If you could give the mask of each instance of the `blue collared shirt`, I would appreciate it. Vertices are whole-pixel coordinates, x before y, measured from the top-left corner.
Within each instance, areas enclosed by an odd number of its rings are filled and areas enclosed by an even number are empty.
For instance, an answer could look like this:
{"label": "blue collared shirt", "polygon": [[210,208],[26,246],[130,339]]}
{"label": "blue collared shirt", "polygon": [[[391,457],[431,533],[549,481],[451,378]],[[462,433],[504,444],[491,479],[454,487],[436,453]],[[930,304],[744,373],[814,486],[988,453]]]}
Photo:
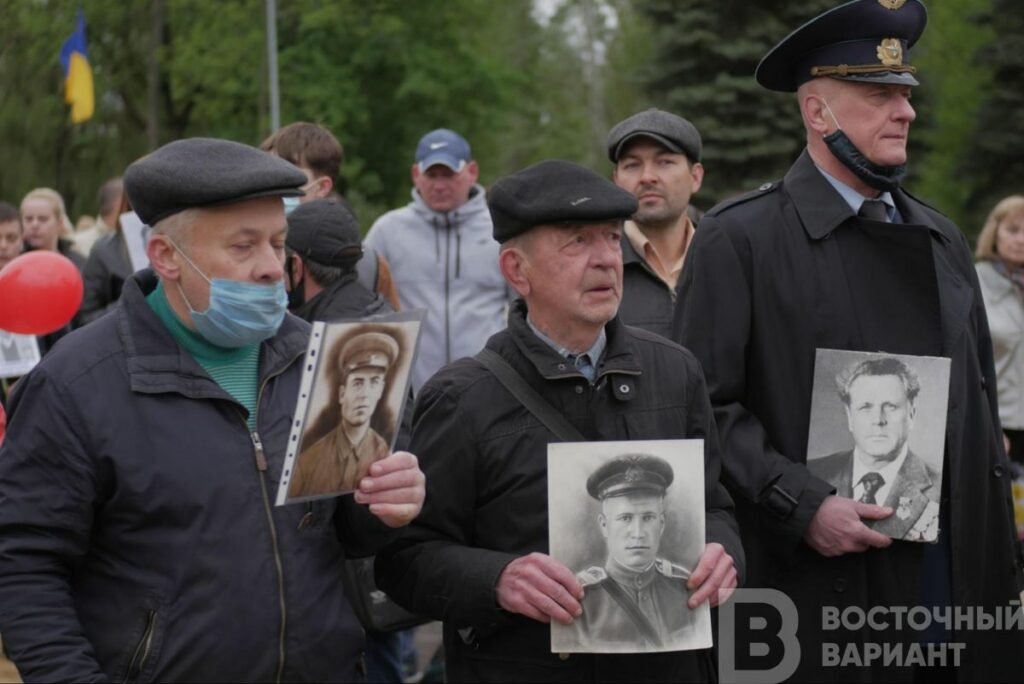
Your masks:
{"label": "blue collared shirt", "polygon": [[538,329],[527,315],[527,323],[536,336],[562,357],[572,360],[576,368],[593,384],[596,377],[596,366],[604,351],[607,341],[607,336],[603,326],[594,344],[586,351],[580,354],[576,354],[554,341]]}
{"label": "blue collared shirt", "polygon": [[890,222],[902,222],[891,193],[887,191],[883,192],[876,198],[869,198],[864,196],[856,190],[834,177],[820,167],[816,166],[825,178],[837,191],[848,204],[855,214],[859,214],[862,203],[869,199],[877,199],[882,201],[885,205]]}

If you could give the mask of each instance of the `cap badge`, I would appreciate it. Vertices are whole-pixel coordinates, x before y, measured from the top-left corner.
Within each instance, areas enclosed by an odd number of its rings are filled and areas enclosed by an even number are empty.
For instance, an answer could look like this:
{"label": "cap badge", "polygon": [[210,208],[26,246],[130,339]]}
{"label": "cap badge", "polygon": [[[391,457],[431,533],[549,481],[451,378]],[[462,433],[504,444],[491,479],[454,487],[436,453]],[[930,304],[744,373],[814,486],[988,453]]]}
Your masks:
{"label": "cap badge", "polygon": [[882,40],[877,49],[877,54],[878,58],[883,65],[889,67],[898,66],[902,65],[903,57],[902,46],[898,38],[887,38]]}
{"label": "cap badge", "polygon": [[888,9],[893,10],[898,10],[905,4],[906,0],[878,0],[879,4]]}
{"label": "cap badge", "polygon": [[633,466],[627,469],[624,478],[626,482],[633,483],[641,481],[645,479],[644,470],[641,468]]}

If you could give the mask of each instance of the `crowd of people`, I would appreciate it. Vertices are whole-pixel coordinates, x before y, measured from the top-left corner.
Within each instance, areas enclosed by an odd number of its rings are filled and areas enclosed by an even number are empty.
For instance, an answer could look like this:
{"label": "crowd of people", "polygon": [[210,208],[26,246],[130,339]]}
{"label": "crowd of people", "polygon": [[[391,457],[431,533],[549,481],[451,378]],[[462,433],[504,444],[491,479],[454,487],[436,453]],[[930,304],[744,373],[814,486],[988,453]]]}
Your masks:
{"label": "crowd of people", "polygon": [[[753,75],[763,88],[793,94],[807,145],[784,177],[699,213],[690,202],[705,178],[702,136],[689,120],[658,108],[637,112],[607,132],[608,170],[547,159],[482,186],[469,140],[447,127],[427,132],[411,155],[411,203],[380,216],[362,240],[358,218],[336,189],[344,148],[326,127],[301,121],[285,126],[256,148],[210,137],[175,140],[140,159],[99,189],[96,221],[75,233],[57,191],[33,189],[17,207],[0,202],[0,268],[26,250],[59,251],[83,270],[83,307],[65,329],[38,339],[43,360],[5,395],[7,425],[0,448],[0,637],[25,681],[402,681],[412,632],[368,629],[357,617],[341,568],[346,559],[375,556],[376,583],[392,600],[417,615],[443,623],[446,681],[717,681],[719,647],[676,651],[665,602],[720,609],[740,587],[781,591],[795,607],[793,681],[1017,682],[1024,673],[1024,560],[1009,483],[1024,464],[1024,196],[1007,197],[990,212],[973,253],[958,226],[903,188],[917,74],[909,56],[927,21],[920,0],[853,0],[809,20],[776,44]],[[331,431],[294,487],[316,490],[315,473],[339,471],[331,459],[343,441],[355,494],[281,506],[270,504],[283,478],[312,322],[362,319],[414,308],[426,311],[408,401],[392,447],[359,416]],[[608,560],[578,573],[553,558],[549,542],[547,446],[565,442],[703,440],[700,556],[689,569],[664,558],[665,493],[677,474],[655,456],[631,453],[595,470],[586,490],[599,504]],[[937,464],[920,461],[907,441],[922,390],[912,369],[887,357],[862,362],[838,384],[853,444],[811,469],[808,450],[817,354],[821,349],[949,359],[949,391]],[[334,358],[340,394],[351,377],[382,379],[397,356],[394,339],[367,333]],[[891,480],[910,463],[927,476],[921,504],[934,514],[915,542],[894,532],[913,504]],[[827,611],[927,611],[928,624],[822,625]],[[120,219],[131,212],[149,228],[145,269],[133,264]],[[551,623],[574,626],[594,648],[552,652]],[[923,661],[864,657],[878,644],[943,654]],[[985,626],[963,615],[1017,615]],[[842,487],[823,474],[825,467],[846,473]],[[861,656],[833,663],[829,648]]]}

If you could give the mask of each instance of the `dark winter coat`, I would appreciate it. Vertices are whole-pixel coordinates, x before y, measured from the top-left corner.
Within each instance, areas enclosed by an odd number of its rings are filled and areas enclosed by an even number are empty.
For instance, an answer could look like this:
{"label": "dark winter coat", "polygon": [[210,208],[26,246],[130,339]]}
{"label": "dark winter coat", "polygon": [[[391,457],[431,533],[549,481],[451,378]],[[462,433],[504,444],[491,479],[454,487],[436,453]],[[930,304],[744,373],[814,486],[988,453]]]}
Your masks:
{"label": "dark winter coat", "polygon": [[657,275],[633,246],[630,240],[624,236],[621,241],[623,265],[623,293],[618,316],[624,324],[639,327],[669,339],[671,332],[671,324],[675,306],[676,292]]}
{"label": "dark winter coat", "polygon": [[[803,660],[796,679],[847,681],[910,679],[914,669],[821,668],[821,642],[916,640],[916,633],[822,632],[822,606],[915,606],[923,592],[922,577],[950,568],[953,606],[998,607],[1018,599],[1022,586],[1019,544],[1015,537],[1007,461],[1001,445],[989,330],[970,251],[962,234],[949,220],[900,189],[892,194],[905,225],[877,224],[859,219],[804,153],[782,181],[716,207],[705,215],[687,256],[672,335],[699,357],[707,377],[724,455],[724,479],[734,496],[750,566],[748,586],[769,586],[787,593],[798,606]],[[887,549],[824,558],[801,540],[815,512],[833,488],[807,471],[806,456],[816,348],[947,356],[952,360],[942,504],[943,538],[951,562],[935,555],[943,546],[896,541]],[[952,640],[965,643],[957,676],[961,681],[1018,680],[1024,668],[1024,631],[959,631]],[[862,261],[851,247],[873,230],[876,241],[891,237],[892,247]],[[934,306],[929,310],[899,307],[912,290],[927,300],[929,287]],[[919,249],[894,256],[904,235],[920,236]],[[889,285],[881,295],[864,297],[881,283]]]}
{"label": "dark winter coat", "polygon": [[[548,553],[547,443],[558,440],[475,359],[462,359],[441,370],[427,384],[417,398],[412,448],[428,478],[428,493],[423,513],[377,559],[377,582],[395,601],[420,614],[444,621],[447,678],[452,681],[707,681],[714,669],[710,651],[627,655],[551,654],[549,626],[499,609],[495,591],[497,579],[510,561],[533,552]],[[743,556],[729,498],[719,481],[720,463],[715,428],[700,368],[690,353],[667,340],[613,320],[607,326],[607,347],[594,386],[528,328],[521,299],[512,308],[507,329],[491,337],[486,346],[502,356],[588,439],[594,441],[695,438],[705,439],[706,541],[722,543],[742,574]]]}
{"label": "dark winter coat", "polygon": [[346,555],[368,555],[389,530],[349,497],[281,507],[273,507],[292,423],[309,329],[303,321],[288,315],[278,333],[261,345],[256,432],[248,431],[246,409],[220,387],[174,340],[143,297],[157,285],[149,270],[129,278],[115,312],[73,333],[22,380],[12,396],[7,436],[0,451],[0,630],[5,644],[25,681],[354,681],[364,635],[343,594],[340,567]]}

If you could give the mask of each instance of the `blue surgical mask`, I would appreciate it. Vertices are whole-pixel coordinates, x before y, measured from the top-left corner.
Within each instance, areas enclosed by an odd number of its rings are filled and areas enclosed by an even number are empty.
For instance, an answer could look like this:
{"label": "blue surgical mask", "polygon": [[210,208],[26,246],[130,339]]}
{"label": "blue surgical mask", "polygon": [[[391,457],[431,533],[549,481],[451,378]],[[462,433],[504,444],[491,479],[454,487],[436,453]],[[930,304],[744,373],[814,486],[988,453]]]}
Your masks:
{"label": "blue surgical mask", "polygon": [[175,243],[171,242],[191,267],[210,284],[209,308],[203,312],[195,311],[178,282],[178,288],[189,309],[191,319],[198,333],[211,344],[226,348],[238,348],[258,343],[273,336],[282,324],[287,308],[288,299],[283,281],[279,280],[273,285],[264,285],[219,278],[209,279]]}
{"label": "blue surgical mask", "polygon": [[300,197],[282,197],[284,212],[286,216],[288,215],[296,208],[300,205]]}

